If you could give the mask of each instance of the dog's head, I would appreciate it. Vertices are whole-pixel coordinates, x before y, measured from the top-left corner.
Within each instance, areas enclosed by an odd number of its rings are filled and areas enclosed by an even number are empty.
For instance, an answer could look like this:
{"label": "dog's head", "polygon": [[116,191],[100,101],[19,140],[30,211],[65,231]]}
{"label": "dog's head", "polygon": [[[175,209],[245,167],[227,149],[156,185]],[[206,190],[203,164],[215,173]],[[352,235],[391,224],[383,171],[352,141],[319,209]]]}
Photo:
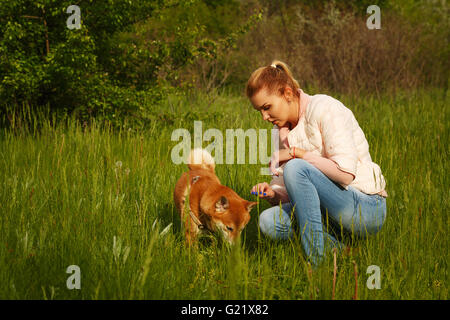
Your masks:
{"label": "dog's head", "polygon": [[215,196],[202,211],[208,216],[208,222],[207,224],[209,229],[220,232],[229,243],[234,243],[241,232],[250,220],[250,211],[256,204],[256,202],[243,199],[233,192],[223,192],[225,193],[220,193]]}

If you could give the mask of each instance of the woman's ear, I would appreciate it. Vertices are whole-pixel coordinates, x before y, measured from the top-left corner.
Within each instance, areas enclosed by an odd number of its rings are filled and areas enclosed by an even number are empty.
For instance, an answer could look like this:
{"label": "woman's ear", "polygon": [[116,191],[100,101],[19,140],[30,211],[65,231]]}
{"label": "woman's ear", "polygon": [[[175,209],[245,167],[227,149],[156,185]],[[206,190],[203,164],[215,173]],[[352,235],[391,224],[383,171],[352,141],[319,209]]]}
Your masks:
{"label": "woman's ear", "polygon": [[289,103],[293,101],[294,97],[293,90],[288,86],[286,86],[283,91],[283,96],[286,100]]}

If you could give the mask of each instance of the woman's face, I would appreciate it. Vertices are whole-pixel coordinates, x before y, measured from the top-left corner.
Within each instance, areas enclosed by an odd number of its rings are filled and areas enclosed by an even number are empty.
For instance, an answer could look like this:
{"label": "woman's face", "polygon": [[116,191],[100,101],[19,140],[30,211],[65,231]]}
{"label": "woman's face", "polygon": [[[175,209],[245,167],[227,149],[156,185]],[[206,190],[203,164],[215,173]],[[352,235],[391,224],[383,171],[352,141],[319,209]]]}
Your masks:
{"label": "woman's face", "polygon": [[295,114],[293,118],[292,111],[293,111],[292,104],[294,100],[292,89],[288,87],[285,90],[284,94],[280,96],[274,93],[272,94],[268,94],[266,88],[262,89],[253,96],[250,100],[253,106],[256,110],[260,111],[264,121],[268,121],[280,127],[286,127],[292,125],[292,121],[295,116]]}

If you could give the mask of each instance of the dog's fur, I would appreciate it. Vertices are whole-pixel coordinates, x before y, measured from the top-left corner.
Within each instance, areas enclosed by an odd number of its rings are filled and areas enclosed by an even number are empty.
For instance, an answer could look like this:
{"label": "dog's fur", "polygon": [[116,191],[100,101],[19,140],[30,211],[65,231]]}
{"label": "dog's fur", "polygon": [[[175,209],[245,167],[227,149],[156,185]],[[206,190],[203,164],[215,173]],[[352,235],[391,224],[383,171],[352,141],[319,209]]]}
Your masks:
{"label": "dog's fur", "polygon": [[[239,195],[231,189],[221,184],[215,173],[215,162],[211,155],[204,149],[195,149],[190,152],[188,160],[188,165],[189,171],[182,174],[175,187],[174,194],[174,201],[181,218],[181,222],[184,227],[185,234],[188,245],[196,244],[196,240],[199,233],[206,229],[213,231],[219,231],[229,243],[233,243],[250,220],[250,211],[256,202],[248,201],[239,197]],[[189,195],[189,208],[185,208],[186,197]],[[192,214],[196,218],[191,218]]]}

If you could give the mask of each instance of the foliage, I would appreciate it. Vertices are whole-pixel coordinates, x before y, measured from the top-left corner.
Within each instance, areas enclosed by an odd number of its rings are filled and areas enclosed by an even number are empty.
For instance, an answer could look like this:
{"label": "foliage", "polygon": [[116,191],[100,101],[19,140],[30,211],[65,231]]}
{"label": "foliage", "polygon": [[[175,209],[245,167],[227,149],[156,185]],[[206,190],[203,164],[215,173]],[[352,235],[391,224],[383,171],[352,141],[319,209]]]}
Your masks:
{"label": "foliage", "polygon": [[[1,29],[0,56],[0,72],[1,77],[0,96],[3,107],[8,104],[19,104],[42,105],[48,103],[54,108],[59,108],[71,111],[78,108],[88,113],[105,111],[101,99],[113,97],[115,92],[120,91],[109,79],[98,62],[99,51],[103,50],[104,46],[103,36],[124,27],[137,17],[133,15],[143,4],[131,6],[131,1],[99,2],[88,1],[80,3],[82,18],[81,29],[70,30],[65,26],[68,15],[65,11],[72,2],[43,0],[39,1],[5,1],[0,2],[1,9],[0,20],[6,26]],[[129,10],[120,10],[129,4]]]}
{"label": "foliage", "polygon": [[[231,46],[243,29],[218,28],[216,34],[223,36],[216,41],[210,38],[202,21],[196,18],[197,8],[201,8],[207,16],[209,6],[197,0],[187,1],[162,0],[158,1],[83,1],[79,3],[81,14],[81,28],[69,30],[65,25],[69,14],[65,11],[72,2],[47,0],[33,1],[18,0],[12,1],[0,0],[0,21],[5,27],[0,29],[0,95],[2,110],[9,104],[50,105],[52,109],[60,109],[79,114],[81,118],[103,115],[111,120],[118,119],[117,114],[135,115],[139,113],[144,100],[147,108],[157,103],[175,86],[183,84],[179,82],[181,68],[192,63],[199,57],[214,59],[219,48]],[[219,3],[209,2],[217,7]],[[228,2],[233,7],[235,2]]]}
{"label": "foliage", "polygon": [[234,76],[233,82],[245,83],[252,71],[259,67],[267,65],[274,59],[285,61],[290,67],[294,75],[303,87],[315,87],[322,93],[329,91],[353,94],[395,92],[400,89],[412,89],[431,86],[448,87],[449,53],[449,44],[448,7],[445,1],[431,1],[378,1],[381,12],[381,30],[369,30],[365,24],[368,17],[364,1],[349,1],[355,5],[347,6],[341,1],[318,1],[314,6],[307,1],[290,1],[272,2],[258,27],[250,31],[240,42],[240,50],[232,59],[242,59],[241,68],[235,68],[240,72]]}
{"label": "foliage", "polygon": [[[73,2],[49,0],[0,0],[0,113],[6,113],[6,106],[50,106],[52,110],[64,113],[74,113],[82,120],[98,116],[119,125],[125,121],[124,117],[131,117],[131,121],[146,122],[145,117],[156,118],[155,109],[170,94],[184,95],[189,90],[199,90],[209,94],[226,86],[241,93],[251,72],[275,59],[283,60],[289,64],[302,86],[320,88],[321,92],[334,91],[351,93],[395,91],[399,88],[415,88],[428,85],[448,87],[449,49],[448,5],[445,1],[427,0],[420,1],[408,0],[399,1],[383,0],[319,1],[215,0],[101,1],[83,0],[78,2],[81,12],[81,29],[70,30],[65,26],[69,15],[65,10]],[[381,7],[382,30],[368,30],[365,25],[366,9],[369,4],[376,4]]]}

